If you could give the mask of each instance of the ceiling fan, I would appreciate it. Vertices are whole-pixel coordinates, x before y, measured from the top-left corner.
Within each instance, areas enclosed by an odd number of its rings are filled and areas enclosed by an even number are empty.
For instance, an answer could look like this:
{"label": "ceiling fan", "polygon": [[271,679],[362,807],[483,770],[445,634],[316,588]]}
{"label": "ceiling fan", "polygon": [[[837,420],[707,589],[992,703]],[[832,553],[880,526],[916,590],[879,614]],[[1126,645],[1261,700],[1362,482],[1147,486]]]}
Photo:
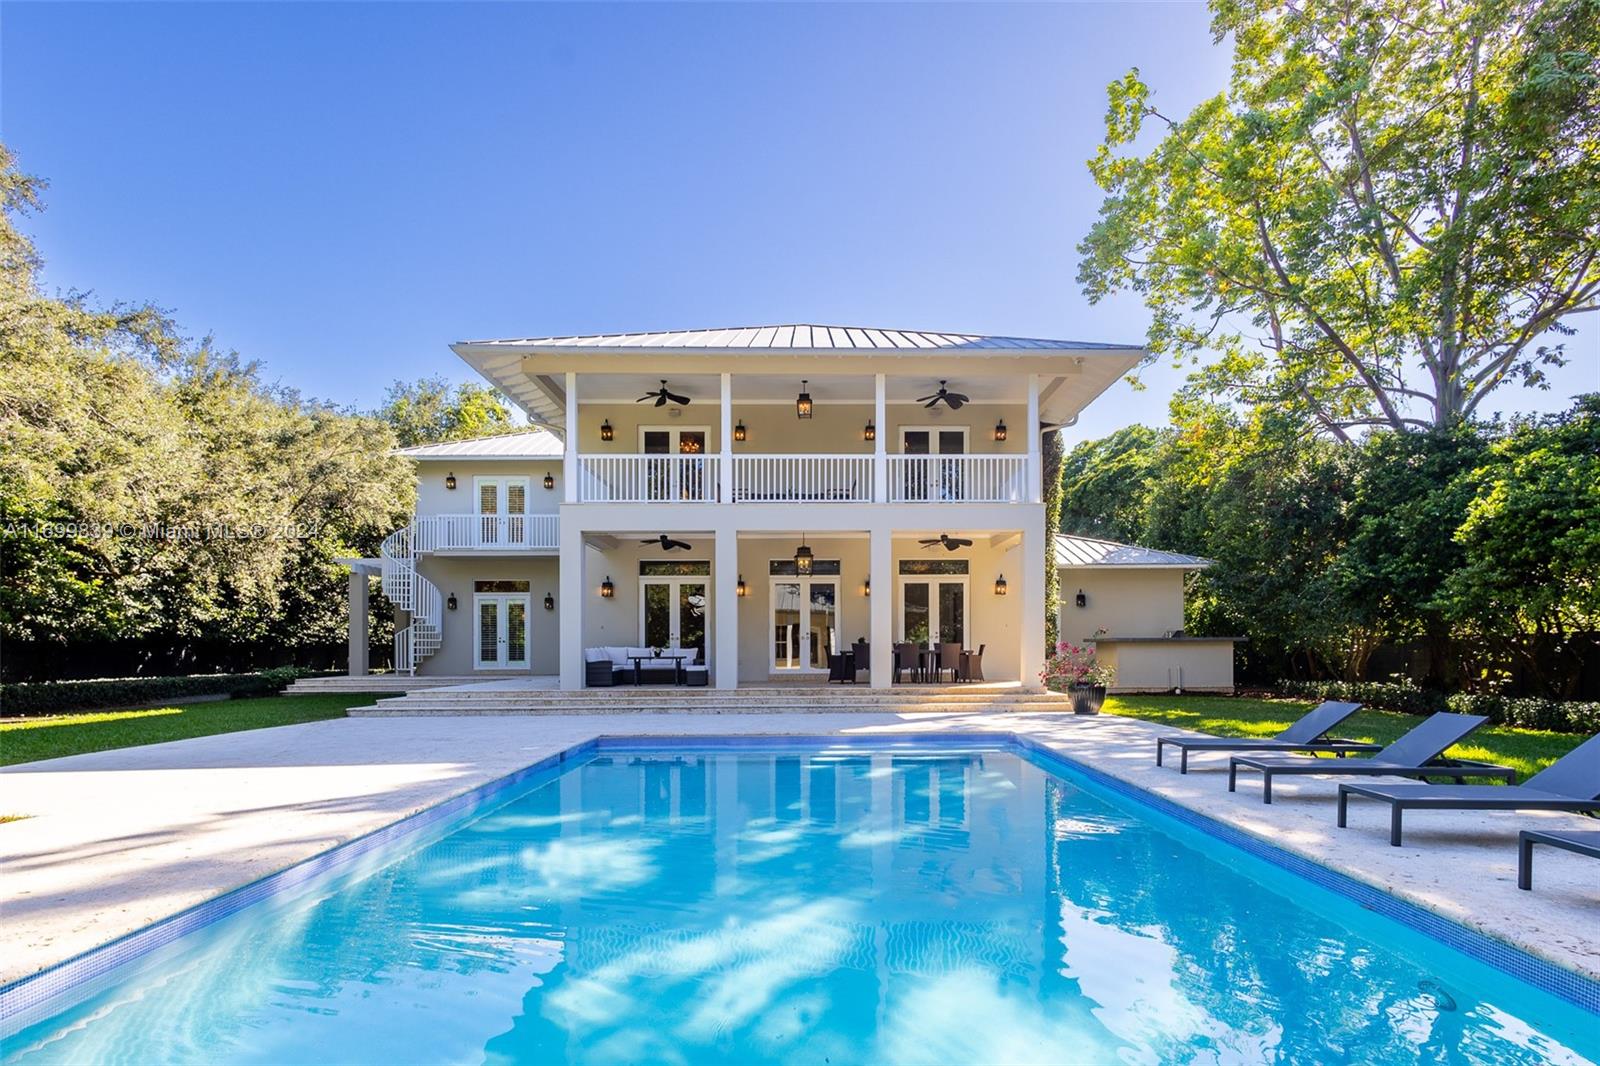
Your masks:
{"label": "ceiling fan", "polygon": [[688,397],[673,393],[668,390],[666,379],[660,379],[662,387],[658,390],[647,394],[639,398],[635,402],[643,402],[654,399],[654,406],[662,407],[669,401],[681,405],[688,405],[691,401]]}
{"label": "ceiling fan", "polygon": [[659,543],[664,551],[669,551],[675,549],[690,550],[692,546],[687,542],[670,538],[667,534],[662,534],[657,538],[653,538],[641,540],[640,544],[654,544]]}
{"label": "ceiling fan", "polygon": [[949,551],[955,551],[964,547],[969,547],[974,543],[971,539],[951,537],[947,534],[941,533],[939,537],[920,540],[921,547],[930,548],[941,545]]}
{"label": "ceiling fan", "polygon": [[931,395],[918,398],[917,402],[924,403],[925,408],[932,408],[942,401],[953,411],[958,410],[969,401],[969,397],[964,394],[951,392],[946,389],[947,381],[941,379],[938,391]]}

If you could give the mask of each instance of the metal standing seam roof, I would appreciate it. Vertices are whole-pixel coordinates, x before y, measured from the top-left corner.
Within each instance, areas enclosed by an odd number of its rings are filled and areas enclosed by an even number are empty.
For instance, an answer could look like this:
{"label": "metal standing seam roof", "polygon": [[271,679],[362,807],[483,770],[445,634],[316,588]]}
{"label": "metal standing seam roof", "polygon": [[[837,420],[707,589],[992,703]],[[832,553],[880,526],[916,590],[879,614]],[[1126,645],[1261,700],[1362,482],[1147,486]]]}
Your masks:
{"label": "metal standing seam roof", "polygon": [[436,443],[397,449],[394,454],[415,458],[516,459],[534,457],[562,456],[564,449],[561,440],[544,429],[494,436]]}
{"label": "metal standing seam roof", "polygon": [[865,351],[884,350],[1008,351],[1027,350],[1061,351],[1070,350],[1142,351],[1142,346],[1081,341],[878,328],[797,324],[729,328],[478,340],[458,342],[470,346],[533,346],[552,348],[761,350],[810,351],[841,349]]}
{"label": "metal standing seam roof", "polygon": [[1056,534],[1056,563],[1062,567],[1112,567],[1202,569],[1212,565],[1212,561],[1198,556],[1153,549],[1075,534]]}

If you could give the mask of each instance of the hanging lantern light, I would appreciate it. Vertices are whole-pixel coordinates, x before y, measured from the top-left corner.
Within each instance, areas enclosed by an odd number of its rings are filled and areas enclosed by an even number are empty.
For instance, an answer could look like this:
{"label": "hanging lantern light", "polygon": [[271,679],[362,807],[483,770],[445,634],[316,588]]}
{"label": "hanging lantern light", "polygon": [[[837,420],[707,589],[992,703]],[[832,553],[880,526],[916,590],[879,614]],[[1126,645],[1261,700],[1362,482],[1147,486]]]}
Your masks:
{"label": "hanging lantern light", "polygon": [[810,394],[806,391],[807,379],[802,379],[802,388],[796,399],[796,411],[798,419],[812,419],[813,403]]}
{"label": "hanging lantern light", "polygon": [[797,548],[793,558],[797,575],[808,576],[813,573],[814,556],[812,551],[806,544],[803,537],[802,545]]}

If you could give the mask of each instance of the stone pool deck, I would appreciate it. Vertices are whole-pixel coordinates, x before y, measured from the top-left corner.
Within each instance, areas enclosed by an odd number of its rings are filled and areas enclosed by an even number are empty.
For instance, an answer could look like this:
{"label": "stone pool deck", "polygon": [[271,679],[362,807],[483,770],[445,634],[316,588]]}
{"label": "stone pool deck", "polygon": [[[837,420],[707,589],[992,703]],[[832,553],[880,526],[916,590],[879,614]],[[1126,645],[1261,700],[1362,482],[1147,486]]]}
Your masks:
{"label": "stone pool deck", "polygon": [[1352,803],[1351,829],[1335,828],[1336,779],[1280,779],[1272,807],[1259,803],[1259,778],[1226,793],[1226,756],[1197,756],[1187,777],[1153,766],[1153,737],[1178,731],[1131,719],[1050,714],[852,714],[635,715],[379,718],[330,720],[70,757],[0,770],[0,813],[28,817],[0,826],[0,983],[15,980],[596,736],[918,733],[932,731],[1011,732],[1494,936],[1577,972],[1600,979],[1600,863],[1546,848],[1536,858],[1534,892],[1515,888],[1516,834],[1524,826],[1593,827],[1593,821],[1574,815],[1412,812],[1407,819],[1405,848],[1389,848],[1387,807]]}

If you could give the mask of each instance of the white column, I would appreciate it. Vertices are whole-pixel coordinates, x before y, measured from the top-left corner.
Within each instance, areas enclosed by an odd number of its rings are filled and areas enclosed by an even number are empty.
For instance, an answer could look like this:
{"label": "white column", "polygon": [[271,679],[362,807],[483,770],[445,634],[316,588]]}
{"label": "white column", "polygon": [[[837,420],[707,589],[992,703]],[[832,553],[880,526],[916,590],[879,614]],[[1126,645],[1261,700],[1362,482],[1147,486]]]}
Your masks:
{"label": "white column", "polygon": [[349,587],[348,675],[352,677],[365,677],[369,671],[369,627],[368,623],[370,574],[356,566],[350,570]]}
{"label": "white column", "polygon": [[588,597],[599,593],[587,587],[584,562],[586,553],[580,522],[570,508],[564,508],[560,521],[559,552],[560,595],[558,602],[560,660],[559,664],[560,688],[568,690],[583,689],[585,676],[584,655],[583,620]]}
{"label": "white column", "polygon": [[879,373],[874,376],[875,387],[874,418],[875,433],[873,467],[873,501],[881,503],[887,501],[887,491],[888,479],[887,472],[886,449],[888,429],[886,423],[886,375]]}
{"label": "white column", "polygon": [[871,582],[870,613],[871,672],[870,683],[872,688],[888,688],[892,686],[893,664],[892,613],[894,597],[894,579],[892,571],[892,543],[890,530],[875,528],[870,532],[869,573]]}
{"label": "white column", "polygon": [[1021,593],[1021,624],[1018,644],[1020,660],[1019,675],[1023,688],[1037,690],[1042,687],[1038,675],[1045,659],[1045,607],[1044,584],[1046,550],[1043,508],[1025,508],[1032,513],[1023,532],[1021,548],[1023,576],[1016,584]]}
{"label": "white column", "polygon": [[720,429],[719,502],[728,503],[733,502],[732,408],[731,373],[721,373],[720,378],[721,408]]}
{"label": "white column", "polygon": [[713,575],[714,598],[713,621],[713,660],[715,673],[714,684],[718,689],[732,689],[738,686],[739,603],[736,587],[738,576],[737,533],[731,529],[719,529],[715,535]]}
{"label": "white column", "polygon": [[[1026,428],[1028,445],[1027,460],[1027,501],[1034,503],[1043,502],[1041,436],[1039,412],[1039,379],[1037,375],[1028,375]],[[1042,572],[1030,574],[1030,580],[1042,580]]]}
{"label": "white column", "polygon": [[576,372],[567,372],[565,376],[566,402],[564,463],[563,467],[564,499],[568,504],[578,502],[578,441],[579,431],[578,427],[579,413]]}

